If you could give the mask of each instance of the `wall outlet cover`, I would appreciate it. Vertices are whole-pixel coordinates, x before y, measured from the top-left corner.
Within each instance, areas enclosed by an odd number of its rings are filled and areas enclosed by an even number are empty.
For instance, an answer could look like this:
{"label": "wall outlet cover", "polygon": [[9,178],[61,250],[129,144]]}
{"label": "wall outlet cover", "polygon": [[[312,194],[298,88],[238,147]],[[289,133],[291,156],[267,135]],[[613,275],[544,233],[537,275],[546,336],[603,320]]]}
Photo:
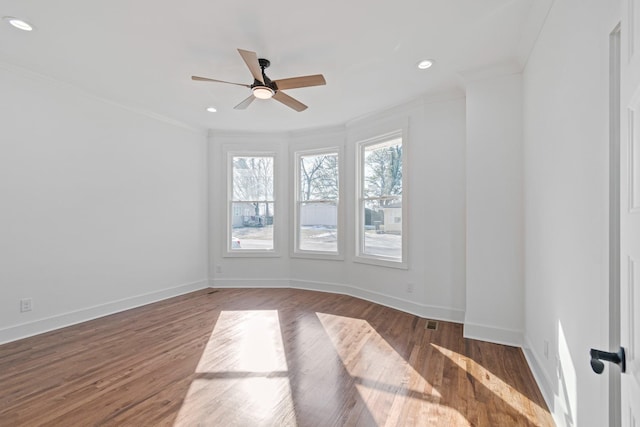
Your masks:
{"label": "wall outlet cover", "polygon": [[20,300],[20,311],[23,312],[27,312],[32,310],[32,299],[30,298],[24,298]]}

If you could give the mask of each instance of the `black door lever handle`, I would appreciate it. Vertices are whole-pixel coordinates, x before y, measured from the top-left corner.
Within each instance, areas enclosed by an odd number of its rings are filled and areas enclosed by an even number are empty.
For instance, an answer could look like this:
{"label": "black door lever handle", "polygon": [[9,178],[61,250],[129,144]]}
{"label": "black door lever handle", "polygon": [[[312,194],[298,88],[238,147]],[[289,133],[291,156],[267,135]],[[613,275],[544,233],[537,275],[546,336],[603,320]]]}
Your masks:
{"label": "black door lever handle", "polygon": [[590,363],[592,368],[595,373],[600,374],[604,371],[604,365],[603,361],[606,361],[614,363],[620,366],[621,372],[625,372],[626,368],[626,364],[625,351],[623,347],[621,347],[617,353],[605,352],[600,350],[592,349],[590,351],[591,360]]}

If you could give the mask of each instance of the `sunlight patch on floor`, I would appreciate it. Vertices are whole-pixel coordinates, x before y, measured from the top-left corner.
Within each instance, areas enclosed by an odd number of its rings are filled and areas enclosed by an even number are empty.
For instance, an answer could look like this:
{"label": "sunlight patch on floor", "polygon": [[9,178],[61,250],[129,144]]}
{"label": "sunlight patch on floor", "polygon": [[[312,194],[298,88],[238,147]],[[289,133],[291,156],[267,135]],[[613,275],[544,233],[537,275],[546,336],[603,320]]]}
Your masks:
{"label": "sunlight patch on floor", "polygon": [[[248,311],[225,311],[221,312],[215,327],[197,366],[194,377],[174,425],[195,425],[217,423],[228,425],[281,425],[296,426],[296,421],[286,359],[277,310],[250,310]],[[223,420],[216,416],[224,413],[228,418],[230,413],[234,415],[231,419]],[[274,413],[287,414],[284,418],[272,419]]]}
{"label": "sunlight patch on floor", "polygon": [[529,420],[533,425],[537,425],[538,420],[531,417],[529,407],[534,408],[536,412],[547,412],[542,408],[509,384],[505,382],[469,357],[465,356],[441,346],[432,343],[431,346],[435,348],[457,366],[476,380],[511,407]]}
{"label": "sunlight patch on floor", "polygon": [[197,368],[197,372],[257,372],[288,371],[283,345],[279,319],[277,310],[256,310],[252,311],[222,311]]}
{"label": "sunlight patch on floor", "polygon": [[[316,312],[318,317],[348,373],[354,378],[355,386],[364,402],[378,425],[397,425],[403,405],[413,404],[426,406],[424,413],[433,413],[433,409],[426,410],[430,406],[437,406],[442,419],[448,420],[454,426],[469,426],[468,420],[455,409],[438,403],[441,397],[440,393],[418,372],[365,320]],[[400,382],[402,386],[392,385]],[[398,381],[399,376],[402,380]]]}

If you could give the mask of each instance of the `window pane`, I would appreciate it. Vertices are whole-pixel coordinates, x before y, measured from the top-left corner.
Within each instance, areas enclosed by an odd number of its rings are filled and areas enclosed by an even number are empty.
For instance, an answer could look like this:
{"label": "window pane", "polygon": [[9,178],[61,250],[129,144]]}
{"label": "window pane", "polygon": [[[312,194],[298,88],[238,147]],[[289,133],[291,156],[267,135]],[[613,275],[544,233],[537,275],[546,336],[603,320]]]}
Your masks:
{"label": "window pane", "polygon": [[299,200],[303,201],[314,200],[334,200],[338,198],[338,157],[337,153],[324,153],[326,154],[310,155],[301,156],[299,165],[300,171],[300,191]]}
{"label": "window pane", "polygon": [[270,201],[274,200],[273,191],[273,169],[274,157],[237,157],[233,156],[233,201]]}
{"label": "window pane", "polygon": [[312,203],[301,203],[299,206],[300,223],[299,238],[299,248],[302,250],[332,252],[337,252],[337,203]]}
{"label": "window pane", "polygon": [[373,256],[378,256],[402,260],[402,199],[399,197],[391,199],[364,201],[364,223],[363,254]]}
{"label": "window pane", "polygon": [[364,152],[364,171],[363,194],[365,198],[400,195],[402,194],[402,142],[400,138],[377,144],[373,144],[365,147]]}
{"label": "window pane", "polygon": [[260,203],[232,202],[232,233],[231,250],[270,250],[274,249],[273,232],[274,203]]}

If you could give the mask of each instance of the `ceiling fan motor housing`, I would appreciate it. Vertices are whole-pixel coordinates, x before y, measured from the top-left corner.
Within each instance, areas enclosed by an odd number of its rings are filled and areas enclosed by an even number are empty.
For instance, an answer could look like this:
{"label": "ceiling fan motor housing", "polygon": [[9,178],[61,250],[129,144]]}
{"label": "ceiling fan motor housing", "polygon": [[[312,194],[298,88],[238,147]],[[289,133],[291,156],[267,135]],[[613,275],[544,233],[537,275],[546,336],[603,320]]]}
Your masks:
{"label": "ceiling fan motor housing", "polygon": [[263,58],[259,58],[258,61],[262,71],[262,75],[264,83],[254,79],[254,83],[251,86],[252,89],[256,87],[267,87],[275,92],[278,90],[277,86],[265,73],[265,69],[270,66],[270,60]]}

